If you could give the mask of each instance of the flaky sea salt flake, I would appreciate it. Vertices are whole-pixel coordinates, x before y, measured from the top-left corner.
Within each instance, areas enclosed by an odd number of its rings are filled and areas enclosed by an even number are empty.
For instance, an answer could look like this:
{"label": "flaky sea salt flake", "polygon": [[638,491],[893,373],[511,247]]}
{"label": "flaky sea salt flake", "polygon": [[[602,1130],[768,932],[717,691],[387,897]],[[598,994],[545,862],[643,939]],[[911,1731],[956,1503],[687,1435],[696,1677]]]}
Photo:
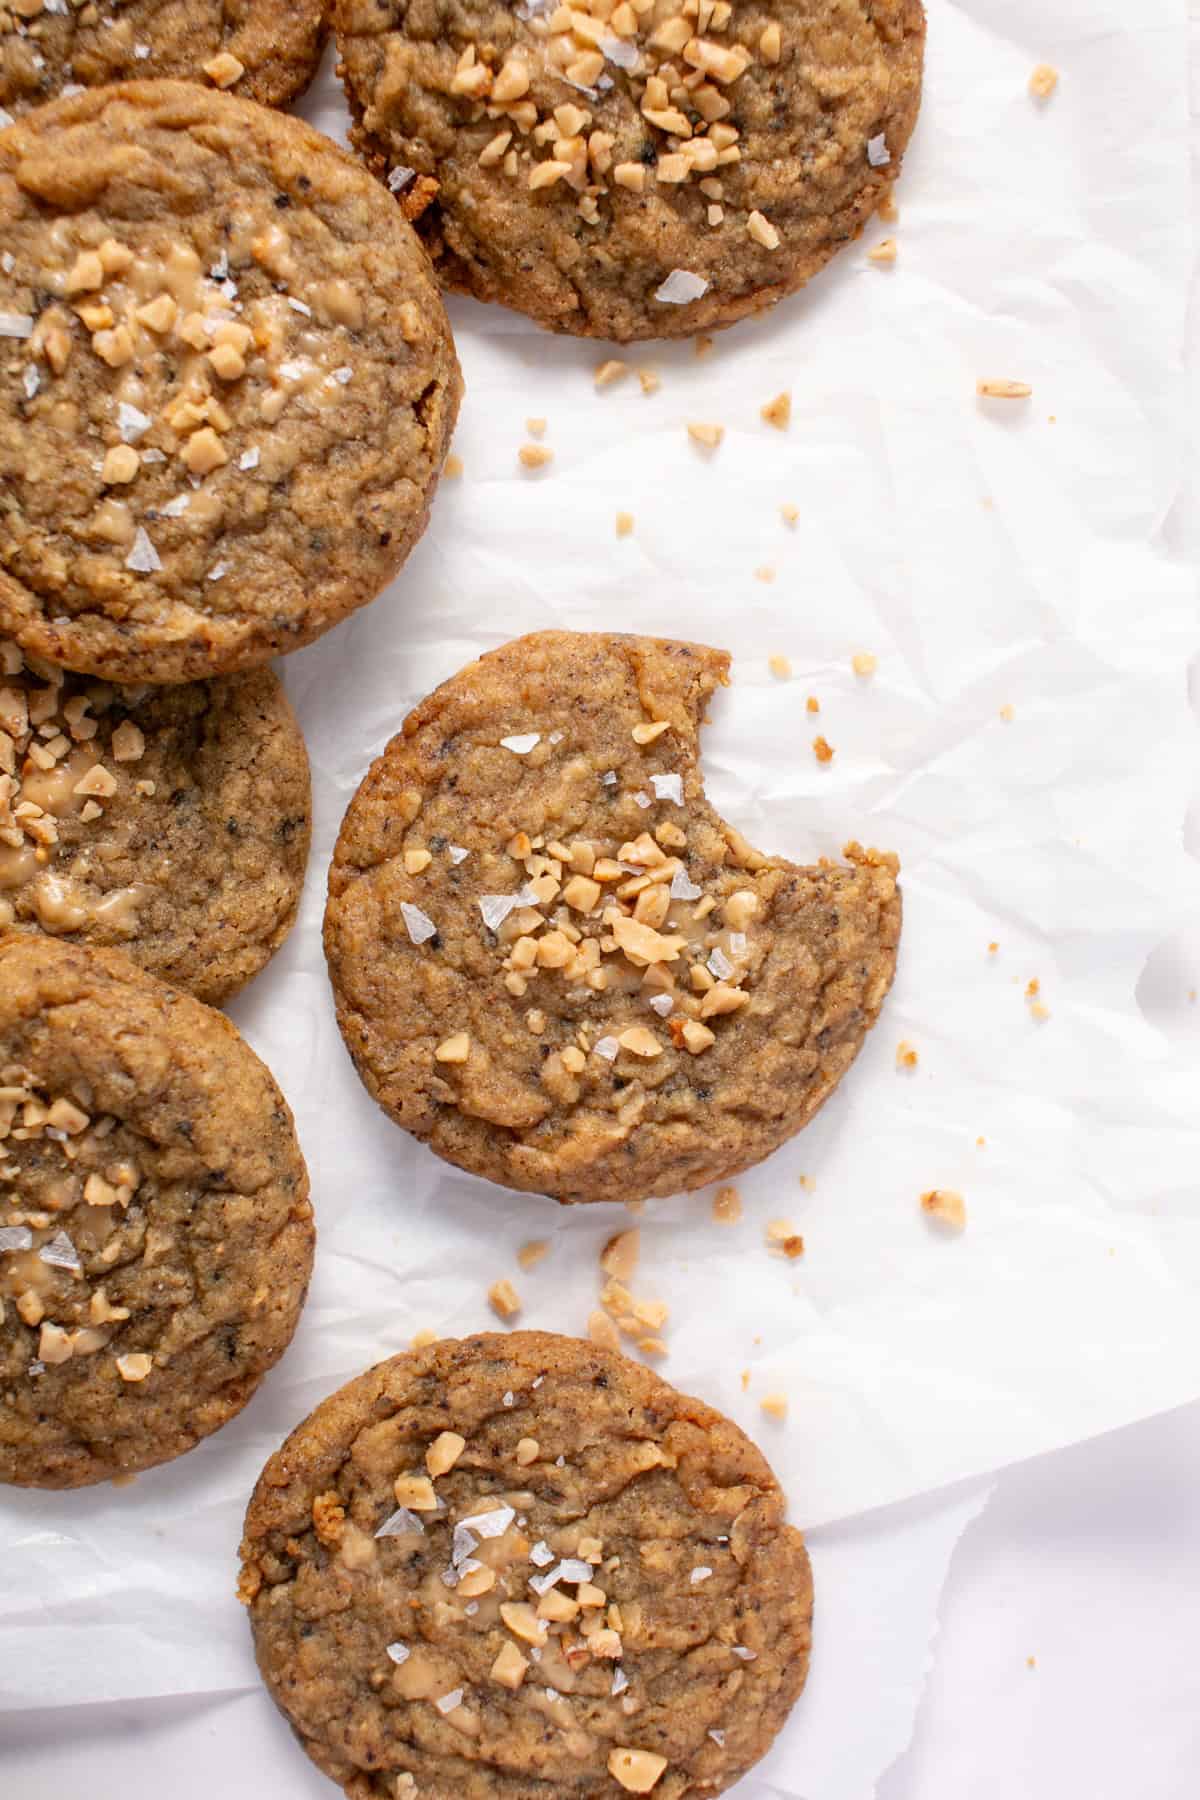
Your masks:
{"label": "flaky sea salt flake", "polygon": [[64,1268],[77,1271],[82,1267],[81,1259],[77,1250],[72,1241],[65,1231],[59,1231],[47,1244],[43,1245],[38,1254],[41,1261],[51,1266]]}
{"label": "flaky sea salt flake", "polygon": [[683,802],[682,777],[679,773],[653,774],[650,779],[659,800],[668,800],[680,806]]}
{"label": "flaky sea salt flake", "polygon": [[659,302],[682,305],[698,300],[705,294],[709,286],[709,281],[691,271],[677,268],[673,269],[657,290],[654,297]]}
{"label": "flaky sea salt flake", "polygon": [[151,417],[126,401],[120,401],[117,408],[117,428],[122,441],[126,443],[136,442],[152,424]]}
{"label": "flaky sea salt flake", "polygon": [[437,935],[437,925],[420,908],[407,902],[401,902],[400,909],[411,942],[418,946]]}
{"label": "flaky sea salt flake", "polygon": [[243,471],[249,471],[259,466],[260,460],[260,452],[258,446],[252,446],[239,457],[239,469]]}
{"label": "flaky sea salt flake", "polygon": [[625,1691],[629,1685],[628,1678],[620,1667],[614,1668],[611,1690],[611,1696],[616,1697]]}
{"label": "flaky sea salt flake", "polygon": [[415,177],[416,171],[410,167],[398,165],[389,172],[387,183],[389,189],[394,195],[402,192],[412,181]]}
{"label": "flaky sea salt flake", "polygon": [[410,1647],[401,1642],[397,1641],[386,1646],[386,1653],[393,1662],[400,1666],[407,1661],[411,1653]]}
{"label": "flaky sea salt flake", "polygon": [[139,526],[136,531],[132,547],[125,560],[125,566],[136,573],[152,573],[162,569],[161,561],[144,527]]}
{"label": "flaky sea salt flake", "polygon": [[401,1507],[393,1512],[374,1534],[377,1539],[401,1535],[424,1535],[424,1525],[418,1516],[407,1508]]}
{"label": "flaky sea salt flake", "polygon": [[501,1506],[463,1520],[456,1529],[462,1528],[475,1533],[481,1539],[495,1539],[503,1536],[512,1524],[515,1517],[515,1510],[509,1506]]}
{"label": "flaky sea salt flake", "polygon": [[614,1061],[618,1054],[620,1046],[614,1037],[606,1036],[597,1041],[593,1048],[596,1054],[609,1061]]}
{"label": "flaky sea salt flake", "polygon": [[679,868],[673,875],[669,890],[672,899],[683,900],[693,900],[699,898],[702,892],[701,888],[690,880],[683,868]]}
{"label": "flaky sea salt flake", "polygon": [[555,1562],[555,1554],[544,1540],[539,1540],[532,1548],[529,1554],[530,1561],[538,1568],[546,1568]]}
{"label": "flaky sea salt flake", "polygon": [[519,903],[519,896],[515,894],[504,894],[490,893],[479,896],[478,903],[485,926],[492,932],[497,932],[508,916]]}
{"label": "flaky sea salt flake", "polygon": [[0,337],[20,339],[29,337],[32,331],[34,322],[32,315],[7,312],[0,312]]}
{"label": "flaky sea salt flake", "polygon": [[462,1704],[465,1691],[461,1688],[455,1688],[434,1702],[436,1709],[444,1716],[454,1711]]}
{"label": "flaky sea salt flake", "polygon": [[664,993],[651,996],[648,1003],[651,1008],[661,1017],[667,1017],[674,1005],[674,1000],[671,994]]}
{"label": "flaky sea salt flake", "polygon": [[867,145],[867,155],[870,166],[878,168],[888,166],[892,159],[887,144],[885,135],[881,133],[869,139]]}
{"label": "flaky sea salt flake", "polygon": [[24,1251],[29,1250],[33,1243],[33,1233],[27,1226],[6,1226],[0,1228],[0,1253]]}
{"label": "flaky sea salt flake", "polygon": [[709,956],[707,965],[711,973],[720,980],[726,979],[734,973],[734,966],[720,948],[716,945]]}
{"label": "flaky sea salt flake", "polygon": [[603,38],[598,47],[607,60],[624,70],[634,70],[639,64],[639,54],[635,45],[627,40],[611,37]]}
{"label": "flaky sea salt flake", "polygon": [[457,865],[461,863],[470,853],[468,849],[460,846],[452,844],[448,846],[448,856],[452,864]]}
{"label": "flaky sea salt flake", "polygon": [[505,737],[500,740],[500,745],[517,755],[525,755],[532,751],[540,741],[540,733],[533,732]]}

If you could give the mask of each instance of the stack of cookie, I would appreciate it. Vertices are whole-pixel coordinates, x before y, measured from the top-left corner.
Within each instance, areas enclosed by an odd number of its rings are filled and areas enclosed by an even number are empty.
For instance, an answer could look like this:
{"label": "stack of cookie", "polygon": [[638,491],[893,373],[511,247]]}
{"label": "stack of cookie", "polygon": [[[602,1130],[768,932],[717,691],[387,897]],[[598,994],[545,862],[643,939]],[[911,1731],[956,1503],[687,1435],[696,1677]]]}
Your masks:
{"label": "stack of cookie", "polygon": [[[183,1452],[240,1410],[293,1335],[313,1263],[313,1213],[293,1119],[274,1080],[215,1007],[261,970],[294,924],[311,837],[308,758],[269,658],[311,642],[385,588],[425,529],[463,386],[438,283],[516,306],[552,329],[631,340],[728,324],[802,285],[885,199],[916,117],[924,27],[919,0],[680,0],[482,6],[475,0],[337,0],[335,21],[361,161],[277,110],[311,79],[324,37],[322,6],[44,2],[0,13],[0,625],[0,1481],[63,1488],[130,1474]],[[892,983],[901,917],[894,856],[850,846],[845,863],[804,869],[754,850],[704,799],[697,735],[729,657],[695,645],[616,635],[538,633],[467,667],[416,708],[367,774],[345,818],[330,873],[324,939],[340,1025],[364,1084],[396,1123],[471,1174],[569,1203],[631,1201],[701,1186],[759,1161],[807,1123],[850,1066]],[[264,1676],[310,1754],[356,1800],[492,1800],[722,1792],[762,1754],[805,1682],[812,1604],[807,1558],[766,1462],[733,1425],[606,1347],[530,1333],[440,1343],[381,1365],[328,1400],[270,1460],[247,1513],[242,1580]]]}

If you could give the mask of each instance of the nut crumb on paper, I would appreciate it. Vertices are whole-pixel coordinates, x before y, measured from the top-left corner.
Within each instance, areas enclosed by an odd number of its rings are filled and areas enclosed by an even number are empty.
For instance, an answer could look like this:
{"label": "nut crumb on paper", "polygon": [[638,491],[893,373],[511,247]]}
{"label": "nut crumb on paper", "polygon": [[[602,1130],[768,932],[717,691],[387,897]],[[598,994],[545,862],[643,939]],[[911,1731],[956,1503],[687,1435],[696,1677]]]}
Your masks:
{"label": "nut crumb on paper", "polygon": [[965,1202],[961,1194],[952,1190],[935,1189],[922,1193],[919,1204],[926,1215],[948,1230],[959,1232],[965,1229],[967,1218]]}
{"label": "nut crumb on paper", "polygon": [[914,1045],[909,1040],[905,1039],[898,1043],[896,1053],[896,1066],[898,1070],[912,1070],[918,1066],[919,1055]]}
{"label": "nut crumb on paper", "polygon": [[828,742],[824,736],[819,734],[813,741],[812,746],[816,760],[823,765],[831,763],[836,753],[834,749]]}
{"label": "nut crumb on paper", "polygon": [[687,432],[690,439],[704,450],[713,451],[720,446],[725,434],[725,428],[720,424],[701,422],[690,422],[687,427]]}
{"label": "nut crumb on paper", "polygon": [[623,538],[632,535],[635,523],[634,515],[626,511],[618,511],[615,520],[615,529],[617,538]]}
{"label": "nut crumb on paper", "polygon": [[518,452],[519,461],[524,468],[531,470],[536,470],[546,467],[553,459],[553,451],[544,446],[536,444],[529,444],[521,447]]}
{"label": "nut crumb on paper", "polygon": [[1033,390],[1031,385],[1022,381],[1002,378],[981,378],[977,381],[976,392],[978,397],[1011,400],[1025,399],[1032,396]]}
{"label": "nut crumb on paper", "polygon": [[726,1225],[735,1224],[742,1219],[742,1204],[739,1190],[732,1186],[722,1186],[717,1192],[712,1205],[712,1218],[715,1223]]}
{"label": "nut crumb on paper", "polygon": [[764,564],[756,567],[754,571],[755,579],[766,584],[774,583],[776,577],[776,570],[774,566],[769,564]]}
{"label": "nut crumb on paper", "polygon": [[765,422],[781,432],[789,428],[792,404],[790,391],[783,391],[761,407],[760,415]]}
{"label": "nut crumb on paper", "polygon": [[783,520],[789,527],[794,528],[800,516],[798,507],[792,503],[783,503],[780,508],[781,516]]}
{"label": "nut crumb on paper", "polygon": [[851,666],[854,674],[859,678],[868,679],[876,673],[878,666],[878,658],[872,652],[860,651],[854,654],[851,659]]}
{"label": "nut crumb on paper", "polygon": [[1028,86],[1031,96],[1039,100],[1047,100],[1054,94],[1059,82],[1059,71],[1051,65],[1042,63],[1035,68],[1030,77]]}
{"label": "nut crumb on paper", "polygon": [[784,654],[776,653],[770,656],[768,666],[772,675],[780,680],[790,679],[792,672],[792,666],[789,659]]}
{"label": "nut crumb on paper", "polygon": [[521,1311],[521,1301],[511,1282],[506,1277],[494,1282],[488,1290],[488,1303],[499,1318],[506,1321],[516,1316]]}
{"label": "nut crumb on paper", "polygon": [[894,266],[898,259],[898,246],[895,238],[888,237],[875,244],[868,252],[868,261],[874,265],[882,267]]}
{"label": "nut crumb on paper", "polygon": [[785,1395],[777,1393],[770,1393],[761,1400],[760,1405],[762,1412],[776,1421],[781,1422],[785,1420],[788,1412],[788,1401]]}
{"label": "nut crumb on paper", "polygon": [[517,1262],[523,1270],[528,1271],[532,1269],[546,1257],[550,1247],[547,1240],[531,1240],[522,1245],[517,1251]]}

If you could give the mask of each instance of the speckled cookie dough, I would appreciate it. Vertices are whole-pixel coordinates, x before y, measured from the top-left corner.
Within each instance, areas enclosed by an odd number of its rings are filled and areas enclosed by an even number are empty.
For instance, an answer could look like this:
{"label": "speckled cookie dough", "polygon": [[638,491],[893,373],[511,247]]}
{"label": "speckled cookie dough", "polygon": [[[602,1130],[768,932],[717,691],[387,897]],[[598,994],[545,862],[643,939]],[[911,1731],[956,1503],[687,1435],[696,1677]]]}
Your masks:
{"label": "speckled cookie dough", "polygon": [[298,96],[310,83],[320,58],[325,25],[323,0],[7,0],[0,8],[0,108],[15,116],[52,99],[66,88],[103,86],[130,78],[174,77],[208,82],[264,104],[280,105]]}
{"label": "speckled cookie dough", "polygon": [[47,1488],[77,1487],[150,1467],[180,1455],[238,1413],[292,1338],[311,1270],[314,1234],[307,1176],[288,1108],[272,1077],[223,1015],[141,973],[120,954],[11,933],[0,936],[0,1482]]}
{"label": "speckled cookie dough", "polygon": [[537,0],[335,0],[335,27],[359,146],[416,218],[446,285],[518,308],[550,329],[623,341],[709,331],[761,310],[800,287],[858,233],[891,191],[918,114],[926,21],[919,0],[581,0],[578,6]]}
{"label": "speckled cookie dough", "polygon": [[706,803],[698,760],[698,732],[710,694],[727,679],[728,656],[700,646],[634,637],[548,632],[515,641],[462,670],[414,710],[365,778],[346,815],[331,868],[324,938],[341,1029],[364,1083],[391,1117],[453,1163],[504,1185],[572,1201],[624,1201],[699,1187],[759,1161],[809,1121],[852,1063],[893,979],[901,914],[896,857],[849,846],[847,864],[804,868],[758,853]]}
{"label": "speckled cookie dough", "polygon": [[214,1004],[230,996],[263,967],[291,929],[299,902],[309,847],[311,819],[309,770],[303,739],[278,680],[269,669],[171,688],[120,688],[43,664],[29,667],[16,645],[0,640],[0,930],[13,926],[121,949],[147,971]]}
{"label": "speckled cookie dough", "polygon": [[239,1593],[248,1607],[262,1676],[312,1760],[354,1800],[619,1800],[629,1792],[673,1800],[722,1794],[765,1753],[806,1682],[811,1633],[812,1579],[801,1535],[784,1522],[784,1498],[763,1456],[730,1421],[617,1354],[571,1338],[520,1333],[441,1342],[381,1364],[327,1399],[268,1462],[247,1512]]}
{"label": "speckled cookie dough", "polygon": [[311,640],[380,591],[423,532],[462,386],[445,315],[427,256],[387,193],[350,157],[299,121],[192,83],[154,82],[90,91],[32,113],[0,134],[0,416],[0,629],[27,652],[72,669],[126,682],[175,682],[248,668]]}

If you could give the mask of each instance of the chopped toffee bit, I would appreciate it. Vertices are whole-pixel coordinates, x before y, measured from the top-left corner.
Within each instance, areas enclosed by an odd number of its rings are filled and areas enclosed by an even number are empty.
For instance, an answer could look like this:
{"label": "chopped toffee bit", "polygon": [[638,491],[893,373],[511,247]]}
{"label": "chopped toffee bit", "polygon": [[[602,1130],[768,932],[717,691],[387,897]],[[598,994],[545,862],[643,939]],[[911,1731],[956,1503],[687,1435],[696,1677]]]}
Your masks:
{"label": "chopped toffee bit", "polygon": [[587,1325],[588,1336],[591,1341],[611,1350],[620,1350],[620,1337],[616,1326],[605,1311],[597,1309],[589,1314]]}
{"label": "chopped toffee bit", "polygon": [[498,1317],[506,1321],[516,1316],[521,1311],[521,1301],[511,1282],[505,1278],[497,1281],[488,1289],[488,1300],[491,1307]]}
{"label": "chopped toffee bit", "polygon": [[516,1447],[515,1458],[519,1466],[526,1467],[536,1462],[540,1453],[540,1447],[537,1440],[529,1437],[522,1437]]}
{"label": "chopped toffee bit", "polygon": [[896,223],[899,219],[899,211],[893,192],[889,190],[876,208],[876,215],[883,223]]}
{"label": "chopped toffee bit", "polygon": [[538,438],[544,435],[547,428],[547,420],[543,418],[527,418],[525,422],[526,429],[530,436]]}
{"label": "chopped toffee bit", "polygon": [[775,581],[776,571],[773,565],[765,564],[757,566],[754,572],[755,578],[761,582],[769,584]]}
{"label": "chopped toffee bit", "polygon": [[760,211],[754,210],[749,214],[746,227],[748,235],[758,244],[769,251],[773,251],[779,248],[781,240],[778,230]]}
{"label": "chopped toffee bit", "polygon": [[1015,717],[1015,707],[1010,703],[1006,703],[1000,707],[998,715],[1002,722],[1008,723],[1012,722]]}
{"label": "chopped toffee bit", "polygon": [[1033,391],[1031,385],[1022,381],[999,378],[980,378],[977,382],[976,392],[979,397],[1006,399],[1020,399],[1029,398]]}
{"label": "chopped toffee bit", "polygon": [[949,1230],[960,1232],[965,1228],[967,1218],[965,1203],[962,1195],[955,1191],[934,1189],[920,1195],[920,1206],[927,1216]]}
{"label": "chopped toffee bit", "polygon": [[227,51],[223,51],[203,64],[203,71],[218,88],[227,89],[233,86],[245,72],[244,66],[234,55]]}
{"label": "chopped toffee bit", "polygon": [[724,427],[715,423],[692,422],[687,425],[688,436],[697,445],[709,451],[715,450],[721,443],[725,434]]}
{"label": "chopped toffee bit", "polygon": [[116,1357],[116,1366],[121,1379],[127,1383],[135,1383],[144,1380],[151,1371],[153,1360],[148,1353],[130,1353]]}
{"label": "chopped toffee bit", "polygon": [[826,765],[832,761],[836,753],[823,735],[818,735],[813,741],[812,748],[817,761],[821,764]]}
{"label": "chopped toffee bit", "polygon": [[766,1240],[771,1253],[795,1260],[804,1254],[804,1240],[795,1230],[793,1223],[786,1219],[779,1219],[769,1222],[766,1231]]}

